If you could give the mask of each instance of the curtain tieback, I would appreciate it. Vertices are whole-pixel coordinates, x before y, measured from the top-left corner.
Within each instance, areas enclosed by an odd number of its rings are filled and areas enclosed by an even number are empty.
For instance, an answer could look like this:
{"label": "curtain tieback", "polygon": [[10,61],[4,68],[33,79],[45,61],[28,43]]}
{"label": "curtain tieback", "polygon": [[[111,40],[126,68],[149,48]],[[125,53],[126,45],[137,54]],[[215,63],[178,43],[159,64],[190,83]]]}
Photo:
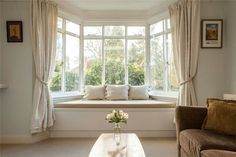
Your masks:
{"label": "curtain tieback", "polygon": [[188,80],[183,81],[179,83],[180,86],[185,84],[193,80],[195,76],[190,77]]}
{"label": "curtain tieback", "polygon": [[37,80],[41,82],[42,84],[47,86],[48,84],[48,82],[46,82],[41,79],[40,79],[38,75],[36,75]]}

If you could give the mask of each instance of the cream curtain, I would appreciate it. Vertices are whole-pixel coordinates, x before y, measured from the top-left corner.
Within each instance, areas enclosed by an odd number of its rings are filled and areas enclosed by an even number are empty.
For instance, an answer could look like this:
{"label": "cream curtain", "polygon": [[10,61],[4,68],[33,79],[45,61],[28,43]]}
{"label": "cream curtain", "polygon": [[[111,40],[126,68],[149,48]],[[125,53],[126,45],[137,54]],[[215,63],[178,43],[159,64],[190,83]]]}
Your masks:
{"label": "cream curtain", "polygon": [[179,1],[169,6],[170,20],[172,32],[172,38],[173,48],[174,62],[179,83],[180,87],[179,90],[178,105],[191,106],[197,106],[197,101],[193,81],[196,75],[198,62],[200,38],[200,0],[179,0]]}
{"label": "cream curtain", "polygon": [[53,72],[55,61],[56,48],[57,28],[57,23],[58,9],[56,4],[47,0],[32,0],[31,6],[32,26],[31,24],[32,30],[32,35],[33,55],[35,66],[35,73],[36,77],[34,89],[33,102],[33,109],[31,127],[31,133],[36,133],[44,131],[48,128],[52,126],[54,122],[53,109],[52,102],[50,98],[48,83],[50,76]]}

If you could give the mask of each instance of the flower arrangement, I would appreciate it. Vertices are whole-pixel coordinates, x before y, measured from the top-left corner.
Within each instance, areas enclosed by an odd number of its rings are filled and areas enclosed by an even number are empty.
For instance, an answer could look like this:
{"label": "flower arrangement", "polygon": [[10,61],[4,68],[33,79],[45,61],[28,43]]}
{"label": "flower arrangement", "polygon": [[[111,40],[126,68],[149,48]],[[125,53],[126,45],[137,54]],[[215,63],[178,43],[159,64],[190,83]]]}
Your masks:
{"label": "flower arrangement", "polygon": [[128,113],[126,113],[122,110],[113,110],[112,113],[107,114],[106,119],[109,123],[124,123],[126,124],[128,120]]}

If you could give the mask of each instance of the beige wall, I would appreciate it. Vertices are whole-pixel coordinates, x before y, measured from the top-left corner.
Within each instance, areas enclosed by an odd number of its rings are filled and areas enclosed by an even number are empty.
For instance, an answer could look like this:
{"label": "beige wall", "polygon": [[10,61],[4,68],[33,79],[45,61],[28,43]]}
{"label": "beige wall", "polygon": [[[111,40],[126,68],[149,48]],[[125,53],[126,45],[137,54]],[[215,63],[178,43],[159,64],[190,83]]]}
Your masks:
{"label": "beige wall", "polygon": [[229,2],[220,1],[216,2],[201,2],[201,18],[212,19],[224,19],[223,28],[223,49],[200,49],[200,52],[197,77],[195,81],[196,87],[196,92],[198,97],[198,101],[199,105],[205,105],[206,99],[209,97],[213,97],[222,98],[222,95],[226,93],[232,94],[236,94],[236,43],[236,30],[235,32],[236,25],[236,21],[235,17],[236,13],[236,2],[231,1]]}
{"label": "beige wall", "polygon": [[[32,91],[33,87],[32,64],[31,41],[30,39],[29,16],[30,15],[29,8],[29,1],[3,1],[1,8],[1,36],[2,40],[1,45],[2,45],[1,50],[2,82],[9,84],[9,88],[1,91],[2,103],[1,113],[2,119],[2,136],[22,136],[29,135],[29,131],[31,115],[32,105]],[[23,20],[23,37],[24,43],[7,43],[6,38],[6,20]]]}
{"label": "beige wall", "polygon": [[[1,76],[2,71],[1,73],[2,69],[1,71],[2,67],[2,50],[1,52],[2,43],[1,45],[2,41],[1,36],[2,32],[0,32],[0,82],[1,84],[1,80],[2,74]],[[1,137],[2,131],[2,105],[1,90],[0,92],[0,137]],[[2,18],[1,13],[1,7],[2,3],[0,0],[0,20]],[[0,24],[0,26],[0,31],[2,28]],[[1,138],[0,139],[0,144],[1,142]],[[0,150],[1,152],[1,147]]]}
{"label": "beige wall", "polygon": [[226,42],[227,50],[225,60],[226,69],[226,74],[227,74],[225,79],[226,93],[229,93],[236,94],[236,16],[236,1],[230,1],[224,6],[226,15],[227,15],[225,19],[225,25],[227,37],[227,44]]}
{"label": "beige wall", "polygon": [[[226,53],[226,48],[225,43],[227,42],[226,38],[225,29],[224,30],[224,41],[223,39],[224,44],[222,49],[200,49],[199,59],[198,70],[197,75],[195,80],[196,88],[196,92],[198,99],[199,106],[200,105],[205,105],[206,103],[206,98],[211,97],[216,97],[221,98],[225,88],[225,66],[224,59],[227,54]],[[202,2],[201,5],[201,19],[223,19],[225,18],[224,7],[224,3],[218,2]]]}

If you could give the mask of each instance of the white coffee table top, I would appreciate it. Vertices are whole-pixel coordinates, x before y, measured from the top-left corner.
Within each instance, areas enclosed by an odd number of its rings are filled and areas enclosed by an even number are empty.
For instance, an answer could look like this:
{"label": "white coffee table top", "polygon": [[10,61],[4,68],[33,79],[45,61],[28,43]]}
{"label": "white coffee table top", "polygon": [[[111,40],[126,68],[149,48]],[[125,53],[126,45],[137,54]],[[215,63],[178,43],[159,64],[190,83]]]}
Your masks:
{"label": "white coffee table top", "polygon": [[114,134],[110,134],[104,133],[105,134],[101,134],[93,146],[90,152],[89,157],[145,157],[145,154],[142,146],[137,135],[133,133],[129,133],[121,134],[121,143],[118,145],[116,145],[116,143],[114,139]]}

